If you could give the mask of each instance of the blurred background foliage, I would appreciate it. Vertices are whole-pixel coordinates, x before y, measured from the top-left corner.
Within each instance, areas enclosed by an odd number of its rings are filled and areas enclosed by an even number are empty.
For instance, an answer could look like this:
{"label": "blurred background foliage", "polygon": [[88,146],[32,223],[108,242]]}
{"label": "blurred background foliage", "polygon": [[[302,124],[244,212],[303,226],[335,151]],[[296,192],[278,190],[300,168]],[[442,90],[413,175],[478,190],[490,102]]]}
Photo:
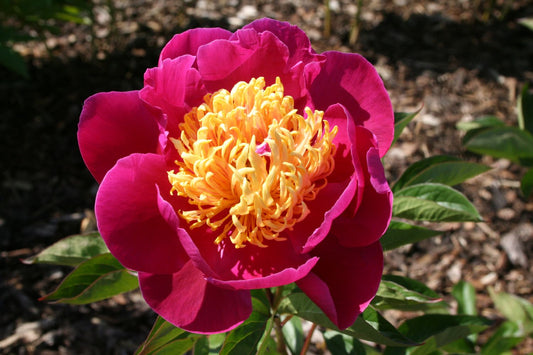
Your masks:
{"label": "blurred background foliage", "polygon": [[17,73],[27,78],[28,76],[28,70],[23,57],[13,49],[13,45],[18,42],[24,42],[32,40],[39,40],[43,41],[46,31],[55,34],[60,32],[59,24],[63,22],[68,22],[87,25],[92,23],[92,1],[76,0],[0,0],[0,64]]}

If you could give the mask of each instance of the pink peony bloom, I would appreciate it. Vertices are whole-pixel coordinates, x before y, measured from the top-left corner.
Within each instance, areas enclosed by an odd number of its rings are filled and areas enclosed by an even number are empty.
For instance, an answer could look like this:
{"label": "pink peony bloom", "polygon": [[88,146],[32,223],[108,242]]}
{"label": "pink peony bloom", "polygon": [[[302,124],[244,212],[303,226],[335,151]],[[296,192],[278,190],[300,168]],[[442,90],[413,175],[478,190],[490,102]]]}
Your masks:
{"label": "pink peony bloom", "polygon": [[381,162],[393,139],[393,113],[389,97],[375,69],[361,55],[336,52],[315,53],[307,37],[297,26],[262,18],[233,33],[220,29],[194,29],[174,36],[163,49],[157,67],[146,70],[143,87],[140,91],[99,93],[86,100],[80,119],[78,137],[81,153],[87,166],[100,185],[95,206],[99,229],[111,252],[125,267],[138,272],[141,291],[148,304],[166,320],[186,330],[201,333],[223,332],[238,326],[250,315],[252,308],[249,290],[280,286],[295,282],[340,329],[350,326],[375,295],[382,275],[383,256],[379,240],[390,222],[392,197]]}

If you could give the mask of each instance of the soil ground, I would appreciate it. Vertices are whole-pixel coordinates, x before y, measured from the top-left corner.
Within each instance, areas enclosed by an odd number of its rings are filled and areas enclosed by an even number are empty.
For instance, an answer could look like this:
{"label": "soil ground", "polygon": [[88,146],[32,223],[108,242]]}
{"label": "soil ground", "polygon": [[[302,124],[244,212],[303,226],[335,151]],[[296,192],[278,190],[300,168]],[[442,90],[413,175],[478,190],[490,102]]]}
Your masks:
{"label": "soil ground", "polygon": [[[533,201],[522,196],[519,189],[519,180],[525,170],[506,161],[470,154],[461,147],[461,134],[454,125],[485,115],[495,115],[510,125],[516,125],[516,95],[525,82],[533,82],[533,33],[517,23],[518,19],[533,15],[533,4],[529,1],[496,1],[493,8],[487,8],[489,1],[365,0],[361,15],[361,23],[356,43],[350,43],[350,29],[357,7],[349,0],[331,0],[331,36],[323,35],[325,8],[322,1],[312,0],[244,1],[238,0],[166,2],[155,0],[115,0],[115,20],[104,1],[96,1],[94,27],[63,25],[59,34],[46,36],[46,44],[35,42],[16,46],[29,63],[31,79],[25,80],[0,68],[0,152],[1,179],[0,206],[0,354],[129,354],[144,340],[155,317],[136,292],[86,306],[73,306],[40,302],[39,298],[53,290],[70,269],[61,267],[23,264],[20,260],[35,254],[62,237],[90,229],[94,222],[92,211],[97,186],[83,164],[77,148],[76,135],[77,123],[84,99],[99,91],[140,89],[145,69],[156,65],[159,51],[172,35],[192,27],[218,26],[234,30],[256,18],[267,16],[299,25],[310,37],[316,51],[335,50],[361,53],[375,65],[389,91],[396,112],[422,110],[388,154],[385,163],[390,182],[396,180],[409,164],[428,156],[446,154],[489,165],[492,170],[457,187],[477,206],[484,223],[450,223],[437,226],[444,233],[439,237],[386,254],[386,272],[402,274],[424,282],[449,300],[452,286],[460,280],[471,281],[477,291],[479,313],[490,318],[500,318],[488,295],[488,288],[509,292],[533,301]],[[515,350],[516,355],[533,352],[533,341],[527,340]],[[392,322],[399,322],[405,315],[391,312],[387,315]],[[319,341],[314,352],[321,353]]]}

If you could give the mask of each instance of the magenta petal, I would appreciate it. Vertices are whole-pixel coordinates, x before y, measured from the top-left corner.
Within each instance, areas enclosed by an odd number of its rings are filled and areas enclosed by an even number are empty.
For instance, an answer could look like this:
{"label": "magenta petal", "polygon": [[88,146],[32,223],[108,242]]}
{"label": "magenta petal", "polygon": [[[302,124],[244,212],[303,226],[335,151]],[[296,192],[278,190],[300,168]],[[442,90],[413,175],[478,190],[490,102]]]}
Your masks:
{"label": "magenta petal", "polygon": [[144,298],[153,310],[166,320],[180,328],[190,332],[209,334],[228,331],[236,327],[249,317],[252,310],[251,297],[248,291],[235,291],[217,287],[207,282],[200,271],[193,266],[192,262],[187,262],[183,268],[174,274],[166,275],[139,273],[140,287]]}
{"label": "magenta petal", "polygon": [[83,107],[78,128],[78,143],[84,161],[91,173],[97,181],[101,182],[105,175],[115,164],[117,160],[133,153],[156,153],[159,146],[159,124],[161,117],[150,111],[140,99],[138,90],[128,92],[108,92],[95,94],[86,100]]}
{"label": "magenta petal", "polygon": [[[157,202],[159,211],[166,223],[171,226],[173,230],[175,230],[180,240],[181,245],[196,267],[209,277],[220,277],[211,268],[202,255],[201,251],[192,239],[188,231],[181,226],[181,219],[177,216],[176,210],[183,209],[173,205],[160,196],[158,196]],[[201,236],[207,240],[209,236]],[[212,239],[210,244],[213,244]]]}
{"label": "magenta petal", "polygon": [[285,85],[290,85],[291,80],[284,80],[288,72],[287,61],[289,55],[287,47],[271,33],[267,32],[260,34],[251,30],[241,30],[236,32],[237,40],[217,40],[199,48],[197,58],[198,68],[208,90],[213,91],[223,88],[230,90],[237,82],[242,81],[249,82],[251,78],[264,77],[268,86],[274,83],[278,75]]}
{"label": "magenta petal", "polygon": [[300,61],[307,62],[311,60],[315,53],[307,36],[300,28],[287,22],[278,21],[266,18],[256,20],[249,24],[243,27],[243,29],[247,29],[251,28],[260,33],[263,32],[268,31],[272,33],[288,47],[290,56],[290,64],[294,64]]}
{"label": "magenta petal", "polygon": [[[259,252],[256,259],[248,260],[247,255],[243,255],[245,260],[241,260],[234,265],[232,271],[234,275],[240,277],[239,279],[228,280],[224,280],[213,278],[207,278],[207,281],[219,286],[238,290],[241,289],[254,289],[276,287],[288,284],[296,281],[306,276],[316,264],[319,258],[314,257],[310,258],[304,263],[296,267],[279,267],[284,264],[288,264],[287,260],[281,260],[283,255],[288,255],[283,250],[280,255],[263,249],[263,256]],[[284,248],[290,247],[289,243],[285,243]],[[265,275],[257,275],[261,270]],[[275,244],[268,246],[268,248],[274,248]],[[264,256],[271,256],[270,261]],[[251,249],[256,247],[250,246],[246,247]],[[269,270],[270,266],[273,270]],[[233,249],[233,246],[228,247]]]}
{"label": "magenta petal", "polygon": [[376,242],[385,232],[391,220],[393,195],[389,187],[379,155],[374,138],[371,132],[361,127],[357,127],[357,136],[359,151],[359,159],[362,172],[358,178],[359,185],[358,190],[358,199],[354,201],[348,210],[335,221],[332,230],[337,236],[342,245],[348,247],[364,246]]}
{"label": "magenta petal", "polygon": [[171,227],[177,231],[181,244],[195,266],[205,274],[208,281],[221,287],[235,289],[251,289],[280,286],[293,282],[307,275],[319,259],[304,256],[294,251],[289,242],[272,242],[267,249],[249,245],[242,249],[236,249],[226,238],[218,246],[213,242],[217,235],[204,227],[190,231],[180,227],[180,220],[175,211],[176,207],[161,198],[158,201],[160,213]]}
{"label": "magenta petal", "polygon": [[345,329],[354,323],[357,317],[368,305],[376,294],[381,279],[383,266],[383,255],[379,241],[366,247],[352,248],[346,248],[336,242],[335,237],[331,235],[317,247],[316,254],[321,258],[309,275],[296,283],[309,298],[323,310],[333,323],[341,329]]}
{"label": "magenta petal", "polygon": [[341,105],[334,105],[329,107],[324,116],[331,126],[338,126],[339,132],[335,138],[334,142],[337,147],[337,152],[335,156],[335,170],[328,179],[328,184],[317,195],[316,199],[306,202],[311,212],[305,220],[295,225],[292,231],[288,232],[291,240],[297,248],[301,243],[301,253],[307,253],[318,244],[327,236],[334,221],[339,216],[348,208],[356,193],[358,182],[354,173],[354,169],[358,169],[357,163],[357,159],[356,130],[355,123]]}
{"label": "magenta petal", "polygon": [[331,105],[339,103],[345,106],[355,120],[357,125],[361,125],[368,129],[377,137],[380,157],[384,156],[392,143],[394,132],[394,116],[390,99],[381,79],[373,66],[365,59],[357,54],[330,51],[323,54],[328,58],[320,74],[314,81],[310,90],[312,101],[308,104],[313,105],[315,109],[325,110]]}
{"label": "magenta petal", "polygon": [[163,62],[166,59],[173,59],[183,55],[191,55],[195,56],[199,47],[212,41],[218,39],[228,39],[232,34],[231,32],[220,28],[196,28],[184,32],[180,34],[176,34],[165,46],[160,54],[159,63]]}
{"label": "magenta petal", "polygon": [[195,60],[194,56],[185,55],[173,60],[166,59],[157,67],[146,70],[144,77],[145,85],[139,95],[142,100],[155,107],[159,108],[166,114],[168,119],[166,130],[177,136],[179,122],[180,124],[183,120],[183,116],[193,107],[198,106],[202,103],[206,91],[198,71],[192,67]]}
{"label": "magenta petal", "polygon": [[118,161],[103,179],[96,197],[95,211],[98,223],[99,230],[111,253],[127,268],[139,271],[154,273],[171,273],[180,269],[188,259],[179,241],[176,231],[167,224],[161,215],[158,206],[158,185],[162,191],[170,191],[166,167],[163,156],[152,154],[133,154]]}

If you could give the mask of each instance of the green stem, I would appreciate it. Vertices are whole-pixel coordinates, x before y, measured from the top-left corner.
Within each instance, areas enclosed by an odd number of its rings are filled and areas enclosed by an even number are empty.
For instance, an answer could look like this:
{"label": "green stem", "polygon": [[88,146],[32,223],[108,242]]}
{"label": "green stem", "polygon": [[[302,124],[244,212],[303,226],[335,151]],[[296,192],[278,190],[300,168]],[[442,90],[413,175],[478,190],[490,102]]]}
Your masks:
{"label": "green stem", "polygon": [[277,351],[283,355],[287,355],[286,345],[282,331],[282,327],[279,316],[274,315],[274,320],[273,318],[274,324],[274,328],[276,336],[277,344]]}
{"label": "green stem", "polygon": [[277,287],[274,295],[270,289],[266,289],[266,293],[270,303],[271,307],[271,317],[267,323],[267,327],[266,328],[258,350],[258,354],[263,354],[267,349],[268,339],[273,329],[274,329],[276,337],[277,351],[283,355],[287,354],[286,346],[283,335],[282,330],[282,325],[280,321],[279,315],[277,315],[277,309],[283,297],[281,292],[283,291],[282,287]]}

